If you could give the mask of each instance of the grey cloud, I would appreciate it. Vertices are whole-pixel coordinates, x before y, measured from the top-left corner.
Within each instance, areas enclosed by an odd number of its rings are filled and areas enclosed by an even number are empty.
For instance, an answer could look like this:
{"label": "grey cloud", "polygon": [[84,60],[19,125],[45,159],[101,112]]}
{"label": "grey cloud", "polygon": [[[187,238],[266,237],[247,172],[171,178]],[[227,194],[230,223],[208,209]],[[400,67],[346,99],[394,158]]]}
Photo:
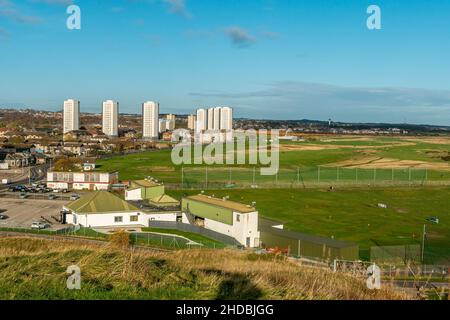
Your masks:
{"label": "grey cloud", "polygon": [[226,35],[228,36],[234,46],[241,48],[245,48],[250,46],[251,45],[255,42],[255,38],[251,35],[250,35],[248,31],[240,27],[234,26],[225,30]]}
{"label": "grey cloud", "polygon": [[184,17],[189,18],[192,16],[190,12],[187,9],[185,0],[163,0],[168,6],[168,10],[170,13],[179,15]]}
{"label": "grey cloud", "polygon": [[3,17],[8,18],[22,24],[38,24],[43,22],[43,20],[39,17],[35,16],[25,15],[18,11],[14,3],[8,0],[0,0],[0,17]]}
{"label": "grey cloud", "polygon": [[[247,110],[257,110],[257,113],[269,117],[289,119],[338,117],[343,121],[383,121],[388,122],[403,121],[405,117],[416,123],[436,123],[445,121],[450,122],[450,90],[436,90],[416,88],[376,87],[372,88],[362,87],[348,87],[324,84],[293,81],[282,81],[269,84],[260,90],[244,92],[228,92],[218,91],[202,93],[192,92],[191,96],[197,97],[207,103],[232,104],[237,107],[246,105]],[[246,116],[257,116],[251,113]]]}

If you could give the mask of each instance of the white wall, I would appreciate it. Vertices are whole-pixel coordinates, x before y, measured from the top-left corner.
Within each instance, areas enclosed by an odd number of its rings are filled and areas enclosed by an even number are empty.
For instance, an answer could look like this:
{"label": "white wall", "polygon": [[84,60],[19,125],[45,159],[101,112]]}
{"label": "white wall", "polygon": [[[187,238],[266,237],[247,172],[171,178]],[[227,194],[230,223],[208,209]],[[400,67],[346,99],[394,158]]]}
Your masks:
{"label": "white wall", "polygon": [[159,221],[176,222],[177,218],[177,214],[175,213],[162,213],[160,214],[145,214],[145,219],[147,219],[147,223],[146,226],[148,226],[150,221]]}
{"label": "white wall", "polygon": [[[205,219],[205,228],[227,235],[236,239],[240,243],[245,246],[247,245],[247,237],[251,238],[250,239],[250,247],[255,247],[259,246],[258,216],[258,212],[255,212],[242,214],[234,212],[233,215],[233,225],[230,225],[215,221],[216,220]],[[239,221],[237,221],[237,216],[239,216]]]}
{"label": "white wall", "polygon": [[[105,227],[141,225],[145,225],[145,217],[138,212],[118,212],[116,213],[109,213],[101,214],[103,213],[95,214],[71,214],[66,215],[67,223],[78,224],[85,227]],[[122,222],[116,223],[114,218],[117,216],[122,216]],[[130,221],[130,216],[138,216],[138,221],[134,222]]]}
{"label": "white wall", "polygon": [[141,189],[135,189],[133,190],[126,190],[125,193],[125,200],[130,201],[135,201],[142,200],[142,196]]}

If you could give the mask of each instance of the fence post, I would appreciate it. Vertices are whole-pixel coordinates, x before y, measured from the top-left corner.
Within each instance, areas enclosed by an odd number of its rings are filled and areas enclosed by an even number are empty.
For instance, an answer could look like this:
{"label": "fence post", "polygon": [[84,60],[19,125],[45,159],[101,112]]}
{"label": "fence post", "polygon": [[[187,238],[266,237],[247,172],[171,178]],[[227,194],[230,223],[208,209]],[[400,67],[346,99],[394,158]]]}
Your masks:
{"label": "fence post", "polygon": [[340,177],[339,176],[339,167],[337,167],[337,180],[338,182]]}
{"label": "fence post", "polygon": [[374,177],[373,175],[374,179],[374,184],[376,181],[377,176],[376,173],[376,168],[374,168]]}
{"label": "fence post", "polygon": [[184,190],[184,168],[182,165],[181,172],[181,186]]}
{"label": "fence post", "polygon": [[356,182],[358,182],[358,168],[355,168],[356,172],[355,170]]}
{"label": "fence post", "polygon": [[301,183],[300,182],[300,169],[301,168],[297,167],[297,184]]}
{"label": "fence post", "polygon": [[318,166],[318,183],[320,183],[320,166]]}
{"label": "fence post", "polygon": [[255,167],[253,167],[253,180],[252,184],[255,185]]}

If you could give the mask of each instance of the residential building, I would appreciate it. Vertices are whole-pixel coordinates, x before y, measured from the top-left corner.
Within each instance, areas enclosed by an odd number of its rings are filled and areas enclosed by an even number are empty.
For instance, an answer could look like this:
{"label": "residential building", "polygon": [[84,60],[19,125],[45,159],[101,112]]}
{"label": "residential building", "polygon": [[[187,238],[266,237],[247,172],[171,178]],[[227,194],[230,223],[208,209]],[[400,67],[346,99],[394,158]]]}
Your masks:
{"label": "residential building", "polygon": [[193,130],[195,130],[196,118],[196,116],[194,115],[189,115],[188,118],[188,129]]}
{"label": "residential building", "polygon": [[221,128],[220,129],[221,121],[220,123],[221,117],[221,109],[220,107],[216,107],[213,112],[214,116],[213,117],[213,123],[212,130],[220,130]]}
{"label": "residential building", "polygon": [[111,100],[103,101],[102,110],[102,130],[104,134],[110,137],[118,137],[118,119],[119,107],[119,103]]}
{"label": "residential building", "polygon": [[233,129],[233,109],[228,107],[222,107],[220,113],[220,130],[224,130],[228,131]]}
{"label": "residential building", "polygon": [[163,119],[159,119],[159,133],[162,133],[166,131],[167,130],[168,130],[167,128],[168,124],[168,120]]}
{"label": "residential building", "polygon": [[207,130],[214,130],[214,108],[209,108],[207,112]]}
{"label": "residential building", "polygon": [[146,139],[154,139],[154,140],[158,139],[159,127],[159,104],[155,102],[148,101],[148,102],[143,103],[142,107],[143,121],[143,138]]}
{"label": "residential building", "polygon": [[9,168],[16,168],[25,167],[31,165],[34,161],[34,160],[31,154],[18,152],[16,153],[8,153],[4,159],[4,163],[7,163]]}
{"label": "residential building", "polygon": [[196,120],[196,124],[195,129],[197,133],[199,133],[203,131],[208,129],[208,125],[207,127],[208,121],[208,113],[206,109],[198,109],[197,112]]}
{"label": "residential building", "polygon": [[80,102],[77,100],[73,99],[69,99],[64,101],[63,112],[63,133],[67,133],[71,131],[78,130],[79,130],[79,120],[80,106]]}

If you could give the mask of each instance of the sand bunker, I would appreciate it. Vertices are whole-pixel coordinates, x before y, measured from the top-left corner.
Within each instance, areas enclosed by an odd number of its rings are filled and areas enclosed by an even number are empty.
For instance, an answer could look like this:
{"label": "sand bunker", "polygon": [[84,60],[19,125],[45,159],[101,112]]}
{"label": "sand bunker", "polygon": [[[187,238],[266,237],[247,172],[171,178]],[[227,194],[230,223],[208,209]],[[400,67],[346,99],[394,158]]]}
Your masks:
{"label": "sand bunker", "polygon": [[348,160],[328,165],[329,166],[336,167],[336,166],[348,168],[375,169],[389,169],[393,168],[398,169],[404,169],[411,168],[420,169],[439,170],[450,171],[450,164],[446,163],[437,163],[421,161],[409,160],[402,160],[389,158],[375,157],[367,157],[365,158]]}
{"label": "sand bunker", "polygon": [[280,144],[280,151],[314,151],[340,149],[367,149],[372,150],[377,149],[381,149],[389,147],[413,146],[416,144],[412,142],[393,142],[391,143],[387,143],[383,145],[376,146],[364,145],[337,145],[305,144]]}

